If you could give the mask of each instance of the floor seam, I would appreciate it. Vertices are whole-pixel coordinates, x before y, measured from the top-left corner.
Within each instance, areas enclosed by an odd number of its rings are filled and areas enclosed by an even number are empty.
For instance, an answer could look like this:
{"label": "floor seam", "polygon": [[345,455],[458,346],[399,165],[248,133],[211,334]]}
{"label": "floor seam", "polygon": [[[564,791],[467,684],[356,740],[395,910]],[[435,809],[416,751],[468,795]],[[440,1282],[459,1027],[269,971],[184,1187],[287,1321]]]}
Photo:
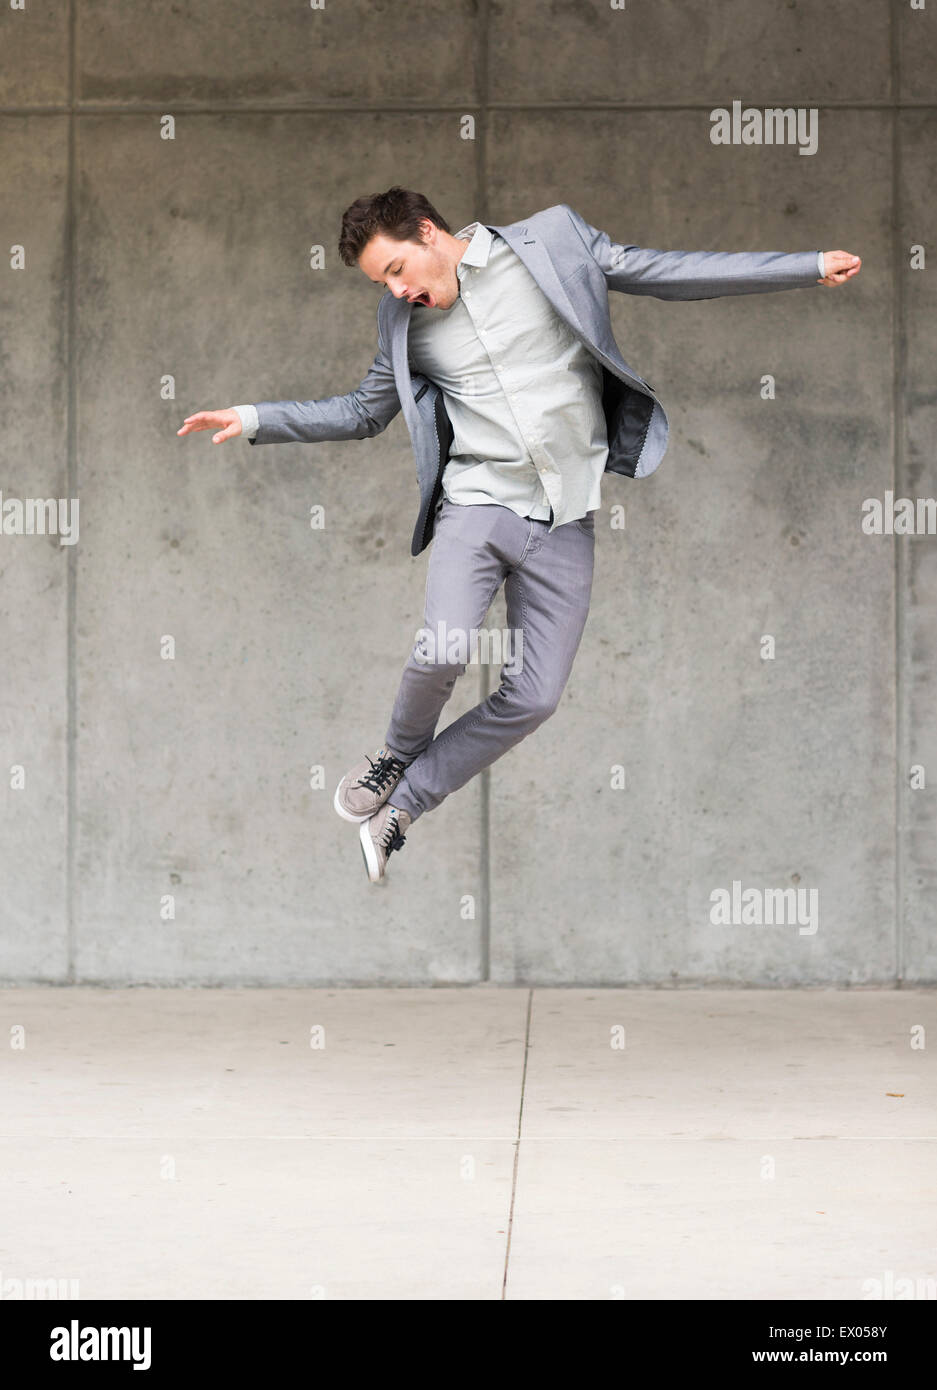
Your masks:
{"label": "floor seam", "polygon": [[521,1082],[517,1132],[514,1142],[515,1151],[512,1176],[511,1192],[501,1297],[503,1302],[506,1298],[506,1293],[513,1223],[524,1104],[533,994],[532,988],[528,992],[527,1015],[525,1029],[524,1054]]}

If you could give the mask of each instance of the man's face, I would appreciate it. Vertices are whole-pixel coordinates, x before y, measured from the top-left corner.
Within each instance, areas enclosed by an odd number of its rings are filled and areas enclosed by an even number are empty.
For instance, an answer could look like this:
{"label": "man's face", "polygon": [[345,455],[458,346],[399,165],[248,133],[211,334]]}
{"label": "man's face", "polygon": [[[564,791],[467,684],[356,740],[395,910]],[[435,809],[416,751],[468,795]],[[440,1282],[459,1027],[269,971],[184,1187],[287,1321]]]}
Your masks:
{"label": "man's face", "polygon": [[460,290],[454,265],[444,251],[439,238],[439,228],[427,220],[422,224],[427,240],[418,243],[410,240],[399,241],[382,234],[375,235],[368,242],[358,259],[359,268],[375,283],[384,284],[396,298],[405,298],[416,306],[446,309],[454,304]]}

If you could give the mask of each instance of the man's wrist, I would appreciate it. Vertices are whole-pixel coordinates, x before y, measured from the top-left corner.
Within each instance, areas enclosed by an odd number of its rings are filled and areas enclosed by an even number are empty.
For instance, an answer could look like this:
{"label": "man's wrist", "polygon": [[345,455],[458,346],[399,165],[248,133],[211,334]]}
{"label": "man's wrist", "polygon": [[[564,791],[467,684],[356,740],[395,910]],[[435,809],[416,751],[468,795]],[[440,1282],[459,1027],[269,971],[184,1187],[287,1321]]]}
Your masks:
{"label": "man's wrist", "polygon": [[817,252],[818,275],[820,279],[825,278],[824,253],[821,251]]}
{"label": "man's wrist", "polygon": [[259,425],[258,413],[254,404],[244,404],[233,407],[241,420],[242,434],[247,438],[252,438],[256,435]]}

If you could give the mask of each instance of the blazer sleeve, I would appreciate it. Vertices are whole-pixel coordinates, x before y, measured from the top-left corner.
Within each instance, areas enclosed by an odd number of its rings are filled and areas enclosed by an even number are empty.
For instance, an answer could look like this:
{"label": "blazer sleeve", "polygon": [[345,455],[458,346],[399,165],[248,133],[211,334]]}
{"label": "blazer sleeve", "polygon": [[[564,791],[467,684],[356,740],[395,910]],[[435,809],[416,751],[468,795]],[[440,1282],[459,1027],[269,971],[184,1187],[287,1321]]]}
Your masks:
{"label": "blazer sleeve", "polygon": [[378,312],[378,343],[377,354],[361,383],[350,393],[301,402],[297,401],[257,402],[258,427],[255,436],[249,440],[252,445],[279,442],[315,442],[356,439],[374,436],[384,430],[401,408],[392,365],[384,340],[379,303]]}
{"label": "blazer sleeve", "polygon": [[664,251],[613,242],[607,233],[591,225],[573,209],[564,204],[564,208],[590,256],[602,270],[609,288],[627,293],[649,295],[663,299],[688,300],[807,287],[818,284],[818,252],[787,253],[777,252],[693,252],[678,250]]}

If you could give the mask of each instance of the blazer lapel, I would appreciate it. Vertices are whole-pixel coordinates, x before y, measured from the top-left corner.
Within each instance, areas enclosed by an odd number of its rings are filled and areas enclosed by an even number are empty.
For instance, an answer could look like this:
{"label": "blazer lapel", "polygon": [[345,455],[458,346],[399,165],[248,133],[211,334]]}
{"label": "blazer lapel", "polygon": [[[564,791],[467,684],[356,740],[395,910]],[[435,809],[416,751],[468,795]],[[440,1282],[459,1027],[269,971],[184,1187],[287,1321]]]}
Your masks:
{"label": "blazer lapel", "polygon": [[391,296],[387,311],[390,327],[390,355],[402,411],[411,434],[419,428],[419,416],[414,404],[411,377],[409,368],[407,336],[412,306],[403,298],[398,299]]}
{"label": "blazer lapel", "polygon": [[586,333],[585,327],[576,311],[575,305],[565,290],[545,245],[527,225],[510,224],[505,226],[486,224],[505,239],[526,266],[547,298],[562,317],[573,320],[581,332]]}
{"label": "blazer lapel", "polygon": [[613,360],[597,343],[589,327],[577,310],[575,302],[567,292],[544,243],[527,223],[490,227],[502,236],[525,264],[554,308],[570,324],[591,350],[615,375],[623,376],[638,390],[646,394],[649,385],[630,368],[616,348],[616,356]]}

